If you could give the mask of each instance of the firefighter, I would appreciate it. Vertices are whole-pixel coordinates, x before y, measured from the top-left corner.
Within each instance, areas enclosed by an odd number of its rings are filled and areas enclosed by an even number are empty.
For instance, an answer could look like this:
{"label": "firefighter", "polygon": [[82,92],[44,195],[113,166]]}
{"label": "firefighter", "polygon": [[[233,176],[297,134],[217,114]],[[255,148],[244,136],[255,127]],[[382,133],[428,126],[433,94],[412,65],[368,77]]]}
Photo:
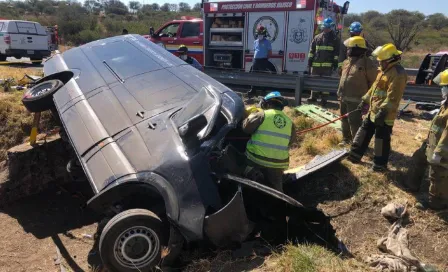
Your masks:
{"label": "firefighter", "polygon": [[367,93],[362,97],[362,101],[357,109],[363,109],[367,103],[370,107],[368,113],[356,135],[349,154],[349,160],[355,163],[359,163],[368,147],[371,138],[375,135],[374,159],[372,170],[380,172],[387,170],[387,165],[391,147],[391,136],[393,124],[398,112],[398,108],[406,86],[407,76],[405,69],[400,65],[401,56],[402,52],[398,50],[393,44],[389,43],[379,47],[371,54],[376,57],[380,64],[380,70],[376,79]]}
{"label": "firefighter", "polygon": [[[363,27],[362,27],[361,23],[357,22],[353,22],[349,27],[349,31],[350,37],[362,36]],[[340,75],[342,71],[341,68],[343,63],[346,58],[347,60],[347,49],[345,45],[341,44],[338,67],[339,67],[339,73]],[[367,56],[370,56],[372,52],[371,51],[368,41],[363,37],[365,40],[367,51]]]}
{"label": "firefighter", "polygon": [[246,177],[251,178],[256,173],[261,173],[262,179],[252,178],[264,184],[281,192],[283,191],[282,182],[283,171],[289,167],[289,147],[294,142],[295,136],[295,129],[292,120],[282,111],[287,103],[278,91],[274,91],[265,96],[261,102],[261,110],[256,110],[243,120],[242,127],[244,133],[252,135],[246,147],[246,155],[248,163],[245,172]]}
{"label": "firefighter", "polygon": [[179,54],[179,58],[183,60],[187,63],[201,71],[203,71],[203,68],[201,64],[194,58],[190,56],[188,56],[188,47],[182,44],[178,49],[177,52]]}
{"label": "firefighter", "polygon": [[338,97],[340,101],[340,111],[341,115],[352,112],[347,118],[342,119],[342,126],[343,142],[339,145],[344,146],[351,143],[362,123],[362,118],[361,111],[356,111],[357,108],[362,99],[362,96],[365,95],[375,80],[377,75],[377,68],[371,59],[367,57],[367,50],[366,41],[361,36],[355,36],[348,39],[344,42],[344,48],[347,48],[348,59],[343,62],[342,69],[342,74],[340,80],[338,91]]}
{"label": "firefighter", "polygon": [[[426,160],[419,161],[417,165],[412,165],[423,175],[429,163],[429,176],[430,184],[428,201],[418,203],[416,207],[423,208],[429,208],[435,210],[439,210],[448,208],[448,69],[438,74],[439,75],[432,81],[442,87],[442,96],[444,100],[439,112],[434,118],[431,124],[428,138],[422,147],[416,152],[421,154],[426,153]],[[404,182],[406,186],[414,191],[418,191],[422,180],[421,179],[422,175],[417,174],[417,179],[412,176],[408,176]],[[410,172],[415,175],[415,170]]]}
{"label": "firefighter", "polygon": [[[269,59],[272,53],[272,46],[270,40],[266,39],[267,35],[267,29],[263,26],[258,26],[256,32],[257,38],[254,42],[254,55],[252,67],[252,72],[263,72],[270,71],[269,67],[271,66]],[[254,96],[255,92],[253,85],[248,93],[249,96]]]}
{"label": "firefighter", "polygon": [[[312,75],[327,76],[331,76],[333,70],[337,69],[338,64],[339,54],[340,41],[338,35],[333,31],[334,25],[334,21],[330,18],[326,18],[321,26],[322,28],[322,33],[318,34],[313,40],[311,46],[309,54],[309,62],[308,64]],[[324,105],[326,104],[326,95],[320,92],[315,91],[311,91],[311,96],[306,100],[310,103],[317,101],[317,96],[321,96],[321,104]]]}

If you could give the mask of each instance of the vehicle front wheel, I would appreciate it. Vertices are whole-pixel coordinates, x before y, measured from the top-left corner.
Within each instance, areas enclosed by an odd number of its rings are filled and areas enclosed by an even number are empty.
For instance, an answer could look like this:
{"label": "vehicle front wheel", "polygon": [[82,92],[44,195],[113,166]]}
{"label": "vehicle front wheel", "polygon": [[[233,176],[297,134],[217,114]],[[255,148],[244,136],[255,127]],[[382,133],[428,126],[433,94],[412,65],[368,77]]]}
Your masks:
{"label": "vehicle front wheel", "polygon": [[4,55],[0,54],[0,61],[3,61],[1,62],[6,61],[7,57],[8,56]]}
{"label": "vehicle front wheel", "polygon": [[61,88],[64,84],[59,80],[53,79],[55,80],[48,80],[38,84],[29,89],[25,92],[23,97],[22,102],[27,109],[31,112],[40,112],[52,109],[54,107],[53,98],[53,94]]}
{"label": "vehicle front wheel", "polygon": [[162,222],[160,218],[149,210],[141,209],[131,209],[120,213],[113,217],[104,228],[101,235],[99,247],[100,253],[103,263],[109,271],[125,272],[136,271],[149,271],[159,264],[163,241]]}

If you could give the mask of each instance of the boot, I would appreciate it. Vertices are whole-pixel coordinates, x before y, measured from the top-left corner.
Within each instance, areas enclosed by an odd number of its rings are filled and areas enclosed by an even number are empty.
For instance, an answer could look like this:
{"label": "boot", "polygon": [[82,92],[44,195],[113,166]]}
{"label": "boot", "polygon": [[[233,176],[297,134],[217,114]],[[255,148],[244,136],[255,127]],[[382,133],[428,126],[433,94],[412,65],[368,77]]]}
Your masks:
{"label": "boot", "polygon": [[320,104],[321,106],[325,106],[327,103],[327,99],[325,98],[321,98]]}
{"label": "boot", "polygon": [[371,169],[375,172],[386,172],[387,170],[387,166],[385,165],[381,165],[373,164]]}

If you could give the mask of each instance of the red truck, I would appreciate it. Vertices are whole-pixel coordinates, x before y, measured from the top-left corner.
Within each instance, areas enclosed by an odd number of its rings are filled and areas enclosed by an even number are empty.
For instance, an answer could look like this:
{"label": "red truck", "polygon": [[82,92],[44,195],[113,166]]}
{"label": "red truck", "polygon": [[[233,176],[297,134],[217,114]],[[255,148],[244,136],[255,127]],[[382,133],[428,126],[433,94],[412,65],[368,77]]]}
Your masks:
{"label": "red truck", "polygon": [[191,56],[195,57],[206,68],[227,68],[251,71],[253,55],[253,44],[256,37],[255,31],[258,26],[263,25],[268,31],[268,38],[272,45],[272,55],[270,59],[271,65],[269,69],[272,73],[301,73],[307,70],[308,54],[312,39],[320,31],[318,26],[326,17],[332,17],[336,23],[334,30],[340,34],[343,27],[343,15],[347,13],[349,6],[348,0],[342,7],[330,0],[283,0],[271,1],[267,0],[249,1],[203,1],[202,6],[203,19],[186,17],[166,23],[158,31],[153,31],[145,37],[174,53],[181,44],[185,44],[189,49]]}

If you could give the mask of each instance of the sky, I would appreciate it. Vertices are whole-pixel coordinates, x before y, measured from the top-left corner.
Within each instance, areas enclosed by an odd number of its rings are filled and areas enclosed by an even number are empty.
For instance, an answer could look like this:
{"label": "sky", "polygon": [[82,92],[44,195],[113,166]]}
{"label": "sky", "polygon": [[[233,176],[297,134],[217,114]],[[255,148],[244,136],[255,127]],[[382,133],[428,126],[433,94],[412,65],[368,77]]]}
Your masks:
{"label": "sky", "polygon": [[[359,13],[364,12],[370,10],[376,10],[382,13],[386,13],[394,9],[404,9],[412,11],[419,11],[427,15],[434,13],[439,12],[443,13],[448,16],[448,11],[446,2],[448,0],[349,0],[350,4],[349,13]],[[155,2],[159,4],[168,3],[176,3],[181,2],[178,0],[138,0],[143,4],[153,3]],[[200,2],[200,0],[180,0],[183,2],[187,2],[192,6],[196,3]],[[336,1],[340,6],[346,1],[344,0],[338,0]],[[125,0],[125,2],[129,2],[129,0]]]}

